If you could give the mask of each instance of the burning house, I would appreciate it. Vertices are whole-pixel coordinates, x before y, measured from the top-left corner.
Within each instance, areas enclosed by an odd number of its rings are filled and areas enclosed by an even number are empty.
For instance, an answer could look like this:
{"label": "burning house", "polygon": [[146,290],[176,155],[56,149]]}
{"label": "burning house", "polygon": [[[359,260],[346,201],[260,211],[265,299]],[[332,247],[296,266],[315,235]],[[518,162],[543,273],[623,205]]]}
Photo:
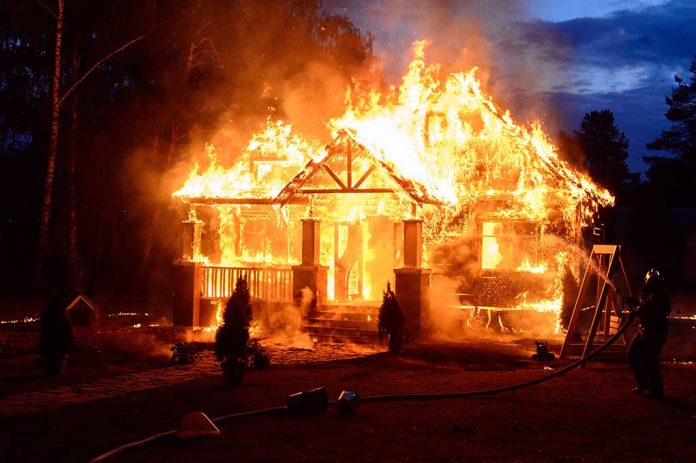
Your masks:
{"label": "burning house", "polygon": [[267,303],[291,303],[308,287],[321,311],[334,306],[373,318],[368,308],[377,306],[387,281],[393,281],[411,331],[417,331],[429,312],[431,283],[441,278],[456,282],[447,298],[439,294],[436,303],[469,316],[485,309],[488,323],[494,310],[542,312],[555,323],[561,306],[563,272],[573,265],[572,247],[598,207],[613,203],[611,194],[593,184],[589,178],[564,162],[539,126],[525,127],[514,122],[508,112],[501,112],[483,92],[474,71],[443,76],[437,66],[427,66],[423,59],[424,43],[416,43],[414,58],[400,87],[385,95],[370,92],[353,102],[342,117],[329,121],[333,139],[326,147],[293,133],[290,125],[269,120],[265,130],[254,136],[230,169],[218,165],[215,147],[208,145],[209,167],[201,173],[196,165],[183,186],[173,194],[188,208],[181,261],[175,263],[175,325],[200,326],[214,325],[217,302],[230,296],[238,276],[247,276],[252,297]]}

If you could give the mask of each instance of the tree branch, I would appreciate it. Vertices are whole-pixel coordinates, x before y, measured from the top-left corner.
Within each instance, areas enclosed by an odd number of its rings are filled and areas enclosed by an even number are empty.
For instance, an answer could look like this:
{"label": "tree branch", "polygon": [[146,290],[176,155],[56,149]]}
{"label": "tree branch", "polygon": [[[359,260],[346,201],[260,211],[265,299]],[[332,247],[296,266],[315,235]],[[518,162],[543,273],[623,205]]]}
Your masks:
{"label": "tree branch", "polygon": [[60,106],[70,93],[83,81],[95,70],[102,64],[106,61],[130,46],[148,36],[152,31],[146,33],[127,42],[123,45],[117,49],[111,52],[104,57],[98,61],[75,82],[63,95],[59,100],[58,105]]}
{"label": "tree branch", "polygon": [[57,19],[57,15],[41,0],[37,0],[38,3],[49,13],[55,18]]}

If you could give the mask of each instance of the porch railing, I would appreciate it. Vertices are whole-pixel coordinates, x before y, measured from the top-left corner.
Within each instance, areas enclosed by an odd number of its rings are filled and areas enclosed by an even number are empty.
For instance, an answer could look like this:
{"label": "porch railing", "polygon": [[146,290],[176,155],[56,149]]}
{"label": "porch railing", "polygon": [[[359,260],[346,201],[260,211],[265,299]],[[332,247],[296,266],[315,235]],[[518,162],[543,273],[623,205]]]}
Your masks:
{"label": "porch railing", "polygon": [[202,280],[202,298],[229,298],[232,294],[238,278],[246,277],[251,297],[268,301],[292,301],[292,270],[284,268],[262,267],[230,267],[204,266]]}

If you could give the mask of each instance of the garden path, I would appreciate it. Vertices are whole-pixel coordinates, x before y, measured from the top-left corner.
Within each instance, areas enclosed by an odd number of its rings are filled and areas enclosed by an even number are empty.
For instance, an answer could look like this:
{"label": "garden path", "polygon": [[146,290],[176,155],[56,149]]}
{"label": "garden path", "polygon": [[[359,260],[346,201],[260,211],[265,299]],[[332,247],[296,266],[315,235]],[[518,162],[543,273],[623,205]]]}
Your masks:
{"label": "garden path", "polygon": [[[46,412],[81,403],[120,396],[130,393],[161,387],[169,386],[211,375],[221,374],[219,364],[215,359],[212,351],[203,351],[200,360],[192,364],[184,365],[171,365],[166,367],[133,373],[86,383],[77,383],[46,390],[41,390],[7,396],[0,400],[0,417],[14,416]],[[354,358],[368,355],[378,352],[374,347],[349,344],[317,344],[312,349],[287,347],[264,343],[271,356],[273,365],[289,365]]]}

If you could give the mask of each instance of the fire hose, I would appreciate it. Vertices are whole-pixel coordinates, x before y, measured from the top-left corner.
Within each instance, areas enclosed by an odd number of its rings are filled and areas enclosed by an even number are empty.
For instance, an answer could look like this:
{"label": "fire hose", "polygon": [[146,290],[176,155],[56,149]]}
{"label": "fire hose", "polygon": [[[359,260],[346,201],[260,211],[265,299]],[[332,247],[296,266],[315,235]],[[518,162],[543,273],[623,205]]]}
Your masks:
{"label": "fire hose", "polygon": [[[581,358],[550,374],[527,381],[511,385],[494,388],[471,391],[440,393],[419,393],[378,395],[359,397],[359,403],[371,403],[405,401],[420,401],[454,399],[487,396],[508,392],[540,384],[560,376],[572,370],[581,366],[601,353],[614,343],[627,329],[636,317],[630,316],[611,338],[584,357]],[[94,458],[89,463],[100,462],[127,449],[136,447],[176,434],[177,430],[172,430],[159,433],[138,441],[132,442],[121,446]],[[218,417],[210,420],[214,423],[234,418],[248,417],[287,411],[287,405],[244,412],[234,413]],[[328,405],[335,406],[339,405],[339,400],[328,401]]]}
{"label": "fire hose", "polygon": [[604,351],[620,337],[632,323],[635,317],[630,317],[626,323],[618,329],[616,333],[609,339],[586,356],[575,361],[562,368],[547,375],[524,382],[506,386],[495,388],[471,391],[443,393],[401,394],[380,395],[368,396],[360,398],[360,403],[388,402],[395,401],[422,401],[427,400],[450,399],[474,397],[492,395],[512,391],[539,384],[553,379],[581,366]]}
{"label": "fire hose", "polygon": [[[115,455],[127,449],[137,447],[160,439],[168,436],[172,436],[176,434],[177,430],[175,429],[153,435],[141,440],[132,442],[111,450],[90,460],[90,463],[94,463],[103,461],[110,457]],[[234,413],[218,417],[211,420],[214,423],[233,418],[237,418],[267,414],[284,411],[288,408],[285,406],[280,406],[244,412]]]}

